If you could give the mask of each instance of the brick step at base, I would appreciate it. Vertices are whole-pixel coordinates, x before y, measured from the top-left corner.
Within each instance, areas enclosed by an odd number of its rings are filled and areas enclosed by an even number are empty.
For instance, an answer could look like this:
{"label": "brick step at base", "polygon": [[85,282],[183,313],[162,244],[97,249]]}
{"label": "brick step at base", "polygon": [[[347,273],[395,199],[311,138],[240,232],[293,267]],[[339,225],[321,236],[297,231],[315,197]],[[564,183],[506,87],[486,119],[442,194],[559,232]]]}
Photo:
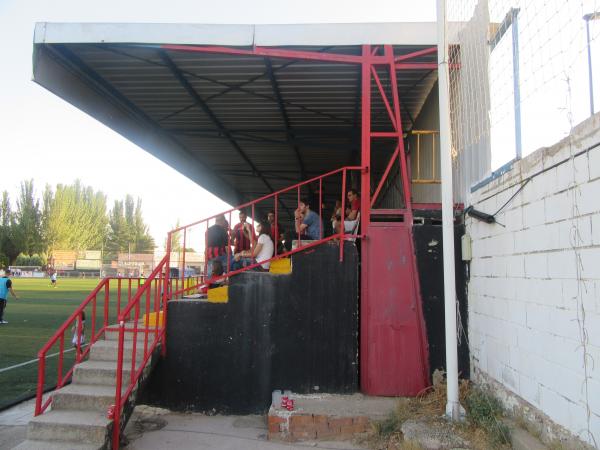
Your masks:
{"label": "brick step at base", "polygon": [[350,440],[356,435],[369,431],[371,422],[375,420],[382,420],[395,407],[397,399],[392,398],[368,397],[361,394],[346,395],[324,394],[307,395],[291,395],[295,403],[295,409],[291,411],[272,405],[268,414],[268,436],[269,440],[290,442],[312,440]]}

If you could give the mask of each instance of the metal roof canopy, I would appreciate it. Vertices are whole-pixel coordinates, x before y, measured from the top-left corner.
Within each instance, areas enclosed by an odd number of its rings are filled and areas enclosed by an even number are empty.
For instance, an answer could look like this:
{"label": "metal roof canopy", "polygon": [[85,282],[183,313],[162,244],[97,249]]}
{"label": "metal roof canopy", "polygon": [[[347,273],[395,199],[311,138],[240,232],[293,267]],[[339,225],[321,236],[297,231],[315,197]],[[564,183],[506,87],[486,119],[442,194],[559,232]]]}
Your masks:
{"label": "metal roof canopy", "polygon": [[[262,47],[284,46],[288,50],[337,54],[351,58],[361,55],[361,44],[392,44],[396,56],[425,51],[411,59],[404,70],[397,71],[403,127],[408,131],[438,77],[432,66],[436,61],[436,54],[425,50],[436,45],[435,23],[296,25],[84,24],[38,23],[35,28],[33,69],[36,82],[108,126],[227,202],[237,204],[305,179],[360,160],[361,65],[336,62],[292,59],[272,55],[211,53],[182,51],[177,45],[213,45],[234,47],[242,52]],[[385,102],[374,99],[371,110],[373,130],[390,130]],[[389,74],[380,70],[379,75],[384,86],[389,84]],[[382,164],[385,159],[382,142]]]}

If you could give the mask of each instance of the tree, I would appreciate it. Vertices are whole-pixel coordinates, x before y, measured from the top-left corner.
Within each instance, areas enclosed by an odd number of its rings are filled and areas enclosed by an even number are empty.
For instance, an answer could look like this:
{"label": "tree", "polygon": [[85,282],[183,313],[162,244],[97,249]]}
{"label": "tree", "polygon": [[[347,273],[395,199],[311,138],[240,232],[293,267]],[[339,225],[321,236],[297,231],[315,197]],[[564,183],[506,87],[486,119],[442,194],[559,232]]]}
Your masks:
{"label": "tree", "polygon": [[31,256],[35,253],[39,253],[43,251],[42,230],[41,221],[42,215],[40,210],[39,201],[34,198],[34,189],[33,180],[28,180],[21,183],[20,195],[17,204],[17,210],[13,218],[13,237],[17,248],[22,252]]}
{"label": "tree", "polygon": [[110,209],[108,223],[109,222],[110,229],[107,240],[107,250],[111,253],[117,253],[120,251],[124,251],[128,250],[130,241],[130,235],[126,220],[125,221],[123,201],[115,200],[112,210]]}
{"label": "tree", "polygon": [[90,187],[83,186],[77,179],[72,185],[57,185],[56,192],[52,192],[51,186],[46,186],[43,196],[42,226],[44,241],[50,254],[55,249],[70,249],[74,250],[93,249],[100,249],[106,239],[108,219],[106,215],[106,196],[100,191],[96,192]]}
{"label": "tree", "polygon": [[[181,235],[181,231],[177,231],[171,234],[171,251],[174,252],[178,252],[182,250]],[[175,229],[180,227],[180,223],[179,219],[178,219],[174,228]],[[165,240],[165,251],[167,247],[167,240]]]}
{"label": "tree", "polygon": [[0,256],[1,264],[7,265],[16,259],[20,251],[15,244],[14,239],[14,232],[13,228],[14,220],[8,192],[4,190],[0,204]]}
{"label": "tree", "polygon": [[133,215],[133,224],[132,224],[135,246],[135,251],[139,253],[153,251],[156,246],[153,238],[150,234],[147,226],[144,222],[142,212],[142,200],[138,197],[136,204],[135,211]]}
{"label": "tree", "polygon": [[127,195],[124,201],[115,201],[114,206],[109,215],[109,220],[110,230],[107,243],[107,249],[111,252],[115,253],[121,251],[132,251],[138,253],[153,251],[155,244],[154,240],[148,231],[148,227],[144,222],[142,212],[142,202],[139,198],[135,202],[132,196]]}

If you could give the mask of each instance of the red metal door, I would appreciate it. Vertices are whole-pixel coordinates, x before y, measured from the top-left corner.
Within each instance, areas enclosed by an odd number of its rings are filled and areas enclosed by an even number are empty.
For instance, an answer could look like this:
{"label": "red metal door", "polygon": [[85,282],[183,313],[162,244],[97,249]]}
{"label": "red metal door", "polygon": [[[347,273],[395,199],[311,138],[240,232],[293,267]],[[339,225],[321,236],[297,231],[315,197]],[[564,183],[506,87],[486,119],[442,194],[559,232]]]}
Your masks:
{"label": "red metal door", "polygon": [[397,396],[414,396],[428,385],[428,363],[424,324],[416,275],[416,267],[410,226],[403,222],[371,222],[368,239],[369,243],[365,250],[367,254],[363,256],[363,277],[367,276],[368,296],[362,296],[361,309],[361,383],[363,392],[372,395]]}

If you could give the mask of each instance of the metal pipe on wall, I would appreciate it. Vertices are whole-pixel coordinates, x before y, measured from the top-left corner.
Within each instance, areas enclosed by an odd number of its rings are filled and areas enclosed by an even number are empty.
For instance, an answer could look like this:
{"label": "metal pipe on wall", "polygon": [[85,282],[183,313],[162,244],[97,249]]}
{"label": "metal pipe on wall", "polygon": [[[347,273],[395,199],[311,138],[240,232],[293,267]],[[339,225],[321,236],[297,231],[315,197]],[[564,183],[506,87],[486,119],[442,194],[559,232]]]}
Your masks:
{"label": "metal pipe on wall", "polygon": [[450,129],[448,60],[448,51],[446,31],[446,0],[437,0],[438,59],[439,98],[440,120],[440,145],[442,216],[443,246],[444,289],[445,321],[446,368],[447,378],[447,394],[446,415],[453,420],[459,420],[464,415],[464,411],[459,402],[458,373],[456,300],[454,253],[453,195]]}

